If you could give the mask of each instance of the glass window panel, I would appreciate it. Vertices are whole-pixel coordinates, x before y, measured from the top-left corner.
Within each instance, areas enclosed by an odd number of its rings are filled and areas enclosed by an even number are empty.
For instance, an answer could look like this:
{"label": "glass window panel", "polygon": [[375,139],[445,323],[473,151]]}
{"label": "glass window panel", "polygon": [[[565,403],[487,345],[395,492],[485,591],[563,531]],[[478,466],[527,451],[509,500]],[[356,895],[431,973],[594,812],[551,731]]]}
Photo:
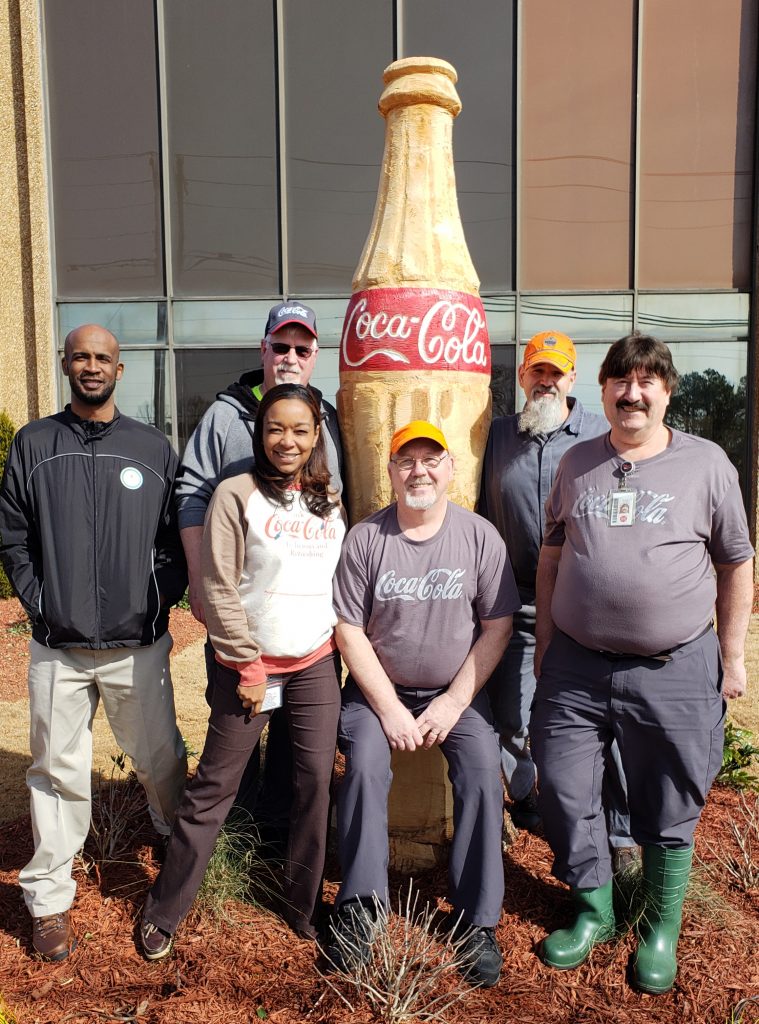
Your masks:
{"label": "glass window panel", "polygon": [[750,286],[750,247],[756,76],[757,0],[662,0],[645,5],[642,43],[643,65],[642,76],[639,287],[653,288],[704,287],[734,287],[746,289]]}
{"label": "glass window panel", "polygon": [[515,410],[515,387],[516,345],[496,345],[491,348],[492,366],[492,372],[490,385],[493,396],[493,417],[513,414]]}
{"label": "glass window panel", "polygon": [[142,303],[88,303],[62,304],[58,307],[59,327],[59,340],[62,345],[68,333],[76,327],[85,324],[98,324],[106,328],[115,336],[122,347],[132,345],[166,345],[167,328],[166,321],[166,303],[140,302]]}
{"label": "glass window panel", "polygon": [[47,0],[44,6],[47,65],[57,293],[59,297],[156,296],[164,294],[160,194],[160,167],[154,13],[152,0],[101,0],[94,6],[90,0]]}
{"label": "glass window panel", "polygon": [[[449,60],[459,73],[457,88],[462,102],[462,112],[454,122],[453,143],[459,204],[468,246],[483,289],[509,290],[514,287],[512,250],[513,228],[513,101],[514,3],[494,3],[490,0],[470,0],[465,4],[452,4],[446,0],[406,0],[402,8],[404,16],[404,56],[431,54]],[[487,26],[486,31],[472,31],[472,25]]]}
{"label": "glass window panel", "polygon": [[334,406],[339,383],[339,348],[326,348],[320,347],[310,382],[316,388],[322,392],[323,398]]}
{"label": "glass window panel", "polygon": [[258,348],[264,333],[270,308],[275,304],[275,300],[268,299],[264,301],[216,301],[176,302],[173,306],[173,332],[175,345],[225,346],[250,344]]}
{"label": "glass window panel", "polygon": [[521,301],[520,338],[526,342],[535,334],[545,330],[555,330],[565,333],[575,341],[602,338],[617,338],[632,331],[633,315],[632,294],[616,295],[522,295]]}
{"label": "glass window panel", "polygon": [[749,320],[749,295],[744,293],[708,294],[640,294],[639,299],[639,327],[642,332],[649,333],[669,344],[671,340],[681,339],[705,341],[713,339],[719,341],[731,338],[744,339],[748,336]]}
{"label": "glass window panel", "polygon": [[632,141],[633,135],[633,76],[635,8],[634,0],[572,0],[532,0],[522,5],[522,83],[521,286],[530,289],[610,289],[630,287]]}
{"label": "glass window panel", "polygon": [[176,350],[175,355],[176,389],[178,417],[178,444],[181,455],[191,434],[205,411],[215,399],[217,394],[238,379],[243,373],[261,366],[259,349]]}
{"label": "glass window panel", "polygon": [[177,295],[228,295],[278,292],[279,272],[274,25],[271,5],[253,4],[246,0],[226,0],[221,9],[203,0],[169,0],[164,5],[167,71],[169,165],[166,176],[171,199],[173,289]]}
{"label": "glass window panel", "polygon": [[[167,369],[166,352],[158,350],[146,351],[123,349],[120,354],[124,367],[123,378],[117,383],[115,395],[117,407],[121,413],[157,427],[169,436],[172,435],[169,383]],[[68,379],[63,375],[59,360],[59,385],[63,406],[71,401]]]}
{"label": "glass window panel", "polygon": [[[289,247],[289,288],[291,293],[347,292],[370,228],[377,191],[384,135],[384,122],[376,110],[382,86],[382,71],[393,60],[393,6],[390,0],[333,0],[329,3],[315,3],[311,0],[290,0],[285,6],[284,50],[287,164],[287,216]],[[346,31],[359,25],[361,30],[349,38]]]}
{"label": "glass window panel", "polygon": [[515,337],[515,296],[502,297],[490,296],[483,296],[482,301],[486,316],[491,346],[506,341],[513,341]]}
{"label": "glass window panel", "polygon": [[343,328],[345,315],[349,302],[349,296],[329,299],[310,298],[303,300],[315,311],[316,315],[320,349],[339,346]]}

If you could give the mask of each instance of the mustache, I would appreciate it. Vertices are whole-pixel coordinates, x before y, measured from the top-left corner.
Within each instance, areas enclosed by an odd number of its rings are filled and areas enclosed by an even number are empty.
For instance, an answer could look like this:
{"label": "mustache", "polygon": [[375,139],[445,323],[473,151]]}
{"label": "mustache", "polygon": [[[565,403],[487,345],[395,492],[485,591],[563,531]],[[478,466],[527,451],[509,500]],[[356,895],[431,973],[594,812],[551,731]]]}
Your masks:
{"label": "mustache", "polygon": [[647,411],[647,406],[643,403],[639,401],[635,402],[628,402],[621,400],[616,403],[616,408],[621,410],[636,411]]}
{"label": "mustache", "polygon": [[553,397],[558,397],[558,390],[554,387],[536,386],[532,391],[531,396],[532,398],[549,395]]}

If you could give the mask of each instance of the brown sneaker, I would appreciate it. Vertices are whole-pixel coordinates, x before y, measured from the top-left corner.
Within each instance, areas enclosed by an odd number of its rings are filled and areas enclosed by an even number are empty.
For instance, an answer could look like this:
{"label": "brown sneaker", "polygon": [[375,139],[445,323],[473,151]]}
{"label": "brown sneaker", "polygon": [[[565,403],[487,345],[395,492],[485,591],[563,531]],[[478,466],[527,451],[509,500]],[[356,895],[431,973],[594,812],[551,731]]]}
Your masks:
{"label": "brown sneaker", "polygon": [[69,956],[78,945],[70,923],[69,910],[58,914],[39,917],[33,917],[33,946],[37,953],[44,959],[50,961],[60,961]]}
{"label": "brown sneaker", "polygon": [[150,922],[143,920],[140,929],[140,941],[142,953],[147,960],[152,961],[160,960],[169,955],[172,951],[174,940],[173,934],[164,931]]}

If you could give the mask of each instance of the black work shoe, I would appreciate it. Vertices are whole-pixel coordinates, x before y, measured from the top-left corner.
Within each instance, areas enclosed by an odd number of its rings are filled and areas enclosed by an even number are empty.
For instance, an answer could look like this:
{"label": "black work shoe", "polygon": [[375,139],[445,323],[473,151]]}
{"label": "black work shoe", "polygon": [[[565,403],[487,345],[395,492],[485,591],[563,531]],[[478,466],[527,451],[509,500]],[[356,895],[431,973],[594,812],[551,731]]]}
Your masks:
{"label": "black work shoe", "polygon": [[150,961],[156,961],[162,959],[171,953],[174,942],[174,935],[164,931],[150,922],[143,919],[140,929],[140,939],[143,956]]}
{"label": "black work shoe", "polygon": [[73,952],[77,945],[77,941],[70,923],[70,916],[68,910],[61,913],[33,918],[33,945],[36,952],[44,959],[50,961],[59,961],[65,959]]}
{"label": "black work shoe", "polygon": [[323,949],[327,962],[327,970],[348,973],[360,966],[368,963],[371,958],[371,948],[376,928],[377,911],[373,904],[352,899],[340,905],[329,926],[327,942]]}
{"label": "black work shoe", "polygon": [[503,964],[503,958],[497,943],[494,928],[468,925],[463,922],[455,928],[457,954],[462,960],[461,973],[472,985],[482,987],[492,987],[498,982]]}
{"label": "black work shoe", "polygon": [[534,834],[542,834],[542,819],[538,808],[537,797],[534,789],[527,796],[512,803],[509,813],[513,823],[518,829],[526,830]]}

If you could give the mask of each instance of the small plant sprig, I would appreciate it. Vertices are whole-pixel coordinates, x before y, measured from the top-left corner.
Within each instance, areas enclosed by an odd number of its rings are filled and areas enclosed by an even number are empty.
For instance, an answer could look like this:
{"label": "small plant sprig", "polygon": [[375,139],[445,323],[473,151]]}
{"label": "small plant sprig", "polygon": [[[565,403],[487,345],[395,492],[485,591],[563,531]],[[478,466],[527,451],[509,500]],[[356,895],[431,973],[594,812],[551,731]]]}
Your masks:
{"label": "small plant sprig", "polygon": [[[401,1024],[406,1021],[445,1022],[447,1010],[471,992],[471,987],[458,972],[467,965],[467,957],[462,953],[467,937],[442,939],[436,931],[437,910],[427,903],[420,909],[417,894],[410,879],[404,907],[402,894],[398,899],[398,913],[393,915],[375,894],[373,900],[376,917],[371,944],[371,957],[366,964],[356,957],[350,941],[337,932],[333,932],[335,940],[354,964],[352,973],[335,975],[335,982],[319,970],[320,976],[354,1014],[358,1011],[340,986],[349,985],[359,997],[363,997],[383,1024]],[[441,980],[450,979],[441,991]]]}
{"label": "small plant sprig", "polygon": [[95,851],[94,859],[97,864],[121,862],[134,838],[136,827],[145,814],[147,803],[145,792],[134,772],[127,769],[126,754],[121,751],[111,757],[112,767],[108,776],[99,770],[92,800],[92,812],[89,836]]}
{"label": "small plant sprig", "polygon": [[726,722],[722,765],[716,779],[716,783],[740,790],[759,790],[759,779],[751,772],[759,766],[759,747],[755,746],[753,734],[748,730],[737,727],[732,722]]}
{"label": "small plant sprig", "polygon": [[[752,1024],[752,1022],[759,1020],[759,995],[745,998],[741,1000],[733,1007],[725,1024]],[[750,1022],[748,1018],[744,1019],[744,1013],[750,1008],[753,1010]]]}
{"label": "small plant sprig", "polygon": [[281,880],[270,863],[263,859],[258,851],[261,845],[257,830],[250,816],[240,808],[235,808],[235,817],[227,822],[220,832],[197,897],[199,907],[209,913],[213,919],[230,921],[226,905],[231,901],[253,904],[268,902],[281,892]]}
{"label": "small plant sprig", "polygon": [[737,847],[738,853],[732,853],[721,845],[718,850],[708,841],[704,844],[717,862],[707,867],[712,875],[727,873],[733,884],[742,891],[747,892],[759,887],[759,795],[750,802],[745,793],[741,793],[738,807],[739,819],[731,818],[729,824],[730,831]]}

